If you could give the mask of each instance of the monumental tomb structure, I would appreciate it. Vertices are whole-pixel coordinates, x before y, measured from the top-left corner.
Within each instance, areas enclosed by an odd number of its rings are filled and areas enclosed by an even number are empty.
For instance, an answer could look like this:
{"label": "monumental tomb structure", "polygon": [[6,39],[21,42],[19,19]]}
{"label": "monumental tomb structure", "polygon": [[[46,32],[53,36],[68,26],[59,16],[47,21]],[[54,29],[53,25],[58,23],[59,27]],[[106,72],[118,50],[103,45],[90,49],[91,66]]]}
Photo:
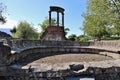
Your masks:
{"label": "monumental tomb structure", "polygon": [[[64,25],[64,9],[60,7],[52,6],[50,6],[49,17],[49,24],[47,28],[43,34],[41,38],[41,40],[45,40],[56,41],[61,41],[67,39],[65,38]],[[51,22],[51,18],[52,20],[51,16],[52,12],[56,12],[57,14],[57,21],[56,25],[52,25]],[[62,18],[62,25],[60,25],[60,19],[59,18],[61,12]]]}

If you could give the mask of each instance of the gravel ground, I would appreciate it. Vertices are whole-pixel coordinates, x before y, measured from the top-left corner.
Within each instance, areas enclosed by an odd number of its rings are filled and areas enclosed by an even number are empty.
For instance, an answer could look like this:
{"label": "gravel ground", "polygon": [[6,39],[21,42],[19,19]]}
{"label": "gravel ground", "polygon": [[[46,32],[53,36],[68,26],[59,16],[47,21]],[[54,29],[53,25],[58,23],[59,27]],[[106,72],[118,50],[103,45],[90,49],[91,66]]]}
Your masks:
{"label": "gravel ground", "polygon": [[83,64],[85,67],[86,68],[82,70],[84,71],[85,69],[86,71],[87,67],[97,67],[106,68],[110,67],[115,66],[119,67],[120,66],[119,62],[120,64],[120,59],[116,59],[116,60],[109,57],[101,56],[103,55],[91,54],[66,54],[62,55],[57,55],[49,57],[42,58],[38,60],[32,62],[26,65],[21,67],[23,69],[28,69],[31,64],[32,68],[34,68],[35,72],[43,71],[52,70],[56,71],[59,70],[64,70],[69,69],[69,65],[74,64]]}
{"label": "gravel ground", "polygon": [[34,63],[49,63],[53,64],[60,63],[75,62],[90,62],[97,61],[110,60],[113,58],[109,57],[108,57],[96,54],[64,54],[62,55],[57,55],[49,57],[42,58],[33,62]]}

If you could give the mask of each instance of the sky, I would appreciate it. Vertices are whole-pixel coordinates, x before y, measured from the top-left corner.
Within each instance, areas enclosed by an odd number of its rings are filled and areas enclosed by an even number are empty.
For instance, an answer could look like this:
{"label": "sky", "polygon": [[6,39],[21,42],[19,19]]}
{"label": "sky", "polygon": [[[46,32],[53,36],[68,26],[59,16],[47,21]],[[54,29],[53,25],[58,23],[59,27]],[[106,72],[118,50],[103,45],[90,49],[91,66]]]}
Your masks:
{"label": "sky", "polygon": [[[83,27],[83,23],[84,19],[82,16],[82,14],[86,12],[86,8],[87,0],[0,0],[0,4],[2,2],[6,7],[7,5],[6,11],[5,9],[4,14],[7,18],[7,23],[3,24],[0,24],[0,29],[2,28],[11,29],[15,26],[17,26],[17,24],[21,21],[27,21],[29,23],[34,24],[34,27],[38,29],[39,32],[41,30],[39,25],[37,24],[42,24],[42,23],[45,19],[45,17],[48,17],[49,13],[48,15],[49,7],[52,6],[57,6],[61,7],[65,9],[65,16],[64,14],[65,19],[64,20],[65,28],[69,28],[71,30],[68,33],[68,35],[72,34],[81,35],[83,34],[82,30],[79,29],[82,27]],[[53,13],[52,13],[53,16],[57,14]]]}

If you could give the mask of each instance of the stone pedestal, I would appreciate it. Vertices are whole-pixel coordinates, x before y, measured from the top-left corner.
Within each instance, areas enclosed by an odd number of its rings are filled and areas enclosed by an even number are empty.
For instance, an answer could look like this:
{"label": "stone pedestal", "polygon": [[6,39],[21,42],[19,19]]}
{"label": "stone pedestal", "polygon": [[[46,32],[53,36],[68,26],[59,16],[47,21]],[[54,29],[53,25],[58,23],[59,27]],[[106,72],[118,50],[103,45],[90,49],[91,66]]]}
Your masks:
{"label": "stone pedestal", "polygon": [[56,41],[64,41],[65,40],[65,36],[64,27],[59,27],[53,26],[49,26],[44,33],[42,38],[40,39],[43,40]]}

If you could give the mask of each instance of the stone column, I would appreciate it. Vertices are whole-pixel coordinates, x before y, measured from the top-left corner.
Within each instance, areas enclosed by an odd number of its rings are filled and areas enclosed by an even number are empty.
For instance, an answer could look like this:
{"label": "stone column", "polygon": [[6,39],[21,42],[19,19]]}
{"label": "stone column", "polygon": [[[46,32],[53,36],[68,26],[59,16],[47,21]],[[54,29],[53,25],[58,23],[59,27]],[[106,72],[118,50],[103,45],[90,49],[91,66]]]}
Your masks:
{"label": "stone column", "polygon": [[51,11],[49,11],[49,26],[51,26]]}
{"label": "stone column", "polygon": [[59,26],[59,12],[57,12],[57,26]]}
{"label": "stone column", "polygon": [[62,13],[62,25],[64,28],[64,13]]}

